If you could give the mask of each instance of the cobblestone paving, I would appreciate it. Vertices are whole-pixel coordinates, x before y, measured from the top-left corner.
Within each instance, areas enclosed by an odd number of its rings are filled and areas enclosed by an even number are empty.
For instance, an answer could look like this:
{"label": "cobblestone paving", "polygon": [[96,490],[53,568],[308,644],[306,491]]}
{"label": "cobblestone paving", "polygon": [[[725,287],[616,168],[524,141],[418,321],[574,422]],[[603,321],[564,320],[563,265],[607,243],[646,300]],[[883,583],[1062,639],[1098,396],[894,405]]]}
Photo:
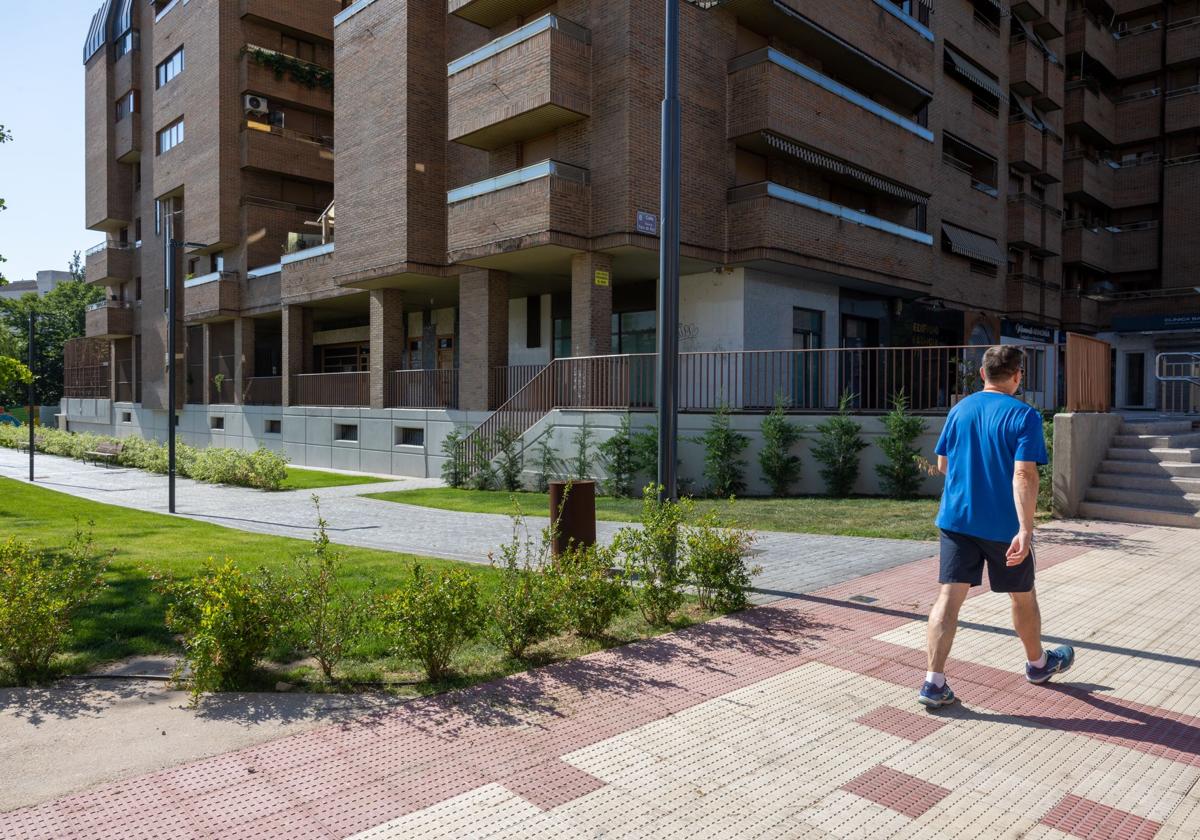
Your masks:
{"label": "cobblestone paving", "polygon": [[932,559],[913,562],[683,631],[383,712],[351,725],[328,727],[0,816],[0,837],[443,838],[1158,838],[1193,838],[1200,832],[1200,746],[1200,592],[1188,584],[1200,555],[1193,531],[1069,523],[1040,532],[1039,588],[1048,636],[1073,640],[1079,655],[1073,672],[1048,686],[1031,686],[1023,680],[1021,647],[1008,629],[1007,598],[978,589],[962,609],[963,627],[947,672],[962,704],[929,714],[914,703],[924,667],[921,635],[937,572]]}

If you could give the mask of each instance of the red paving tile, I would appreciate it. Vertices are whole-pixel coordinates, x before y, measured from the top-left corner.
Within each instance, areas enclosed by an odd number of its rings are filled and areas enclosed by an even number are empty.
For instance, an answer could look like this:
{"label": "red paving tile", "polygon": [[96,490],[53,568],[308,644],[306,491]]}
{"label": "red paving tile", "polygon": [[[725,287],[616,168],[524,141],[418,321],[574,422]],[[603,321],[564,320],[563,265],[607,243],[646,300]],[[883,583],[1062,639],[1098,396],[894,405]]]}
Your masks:
{"label": "red paving tile", "polygon": [[1160,823],[1074,795],[1068,795],[1041,819],[1041,823],[1057,830],[1085,840],[1152,840],[1162,827]]}
{"label": "red paving tile", "polygon": [[944,788],[927,782],[919,778],[882,765],[878,765],[844,784],[841,789],[913,818],[918,818],[936,805],[952,792]]}
{"label": "red paving tile", "polygon": [[856,718],[855,722],[871,727],[880,731],[916,742],[942,728],[946,723],[928,715],[920,715],[887,706],[882,706]]}

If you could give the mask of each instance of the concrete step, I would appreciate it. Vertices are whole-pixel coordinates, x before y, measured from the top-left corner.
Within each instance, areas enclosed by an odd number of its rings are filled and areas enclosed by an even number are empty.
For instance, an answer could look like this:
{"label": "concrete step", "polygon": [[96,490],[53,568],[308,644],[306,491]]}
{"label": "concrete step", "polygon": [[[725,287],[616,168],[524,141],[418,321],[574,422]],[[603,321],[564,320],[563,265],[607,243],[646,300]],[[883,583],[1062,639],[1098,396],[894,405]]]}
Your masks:
{"label": "concrete step", "polygon": [[1175,477],[1168,475],[1135,474],[1100,471],[1095,476],[1094,487],[1121,488],[1166,493],[1200,494],[1200,473],[1195,477]]}
{"label": "concrete step", "polygon": [[1188,514],[1180,511],[1138,507],[1126,505],[1084,501],[1079,506],[1078,517],[1147,525],[1153,525],[1200,529],[1200,515]]}
{"label": "concrete step", "polygon": [[1110,446],[1122,448],[1178,448],[1183,449],[1200,447],[1200,433],[1189,433],[1183,434],[1160,434],[1156,435],[1146,434],[1135,435],[1125,434],[1114,436]]}
{"label": "concrete step", "polygon": [[1200,449],[1178,449],[1154,447],[1150,448],[1133,448],[1111,447],[1107,454],[1107,459],[1117,461],[1140,461],[1155,462],[1200,463]]}
{"label": "concrete step", "polygon": [[1166,493],[1128,488],[1097,487],[1093,486],[1086,494],[1085,501],[1115,504],[1120,504],[1157,509],[1174,510],[1190,513],[1200,513],[1200,495],[1194,494],[1189,495],[1176,491]]}
{"label": "concrete step", "polygon": [[1104,460],[1100,466],[1100,472],[1114,474],[1165,477],[1200,478],[1200,463],[1115,460]]}
{"label": "concrete step", "polygon": [[1122,424],[1120,435],[1158,435],[1185,434],[1193,431],[1193,423],[1189,420],[1182,420],[1178,421],[1127,421]]}

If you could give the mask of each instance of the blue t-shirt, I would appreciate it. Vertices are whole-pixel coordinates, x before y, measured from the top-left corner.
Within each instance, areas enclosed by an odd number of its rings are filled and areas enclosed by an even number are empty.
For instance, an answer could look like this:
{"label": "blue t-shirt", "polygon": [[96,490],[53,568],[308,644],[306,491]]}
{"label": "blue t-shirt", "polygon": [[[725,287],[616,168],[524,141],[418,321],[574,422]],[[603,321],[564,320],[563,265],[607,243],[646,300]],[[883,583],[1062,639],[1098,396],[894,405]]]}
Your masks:
{"label": "blue t-shirt", "polygon": [[1020,529],[1012,485],[1016,461],[1027,461],[1045,464],[1048,460],[1041,415],[1038,411],[1013,397],[997,392],[980,392],[967,397],[951,409],[935,449],[936,454],[948,457],[948,470],[936,524],[942,529],[996,542],[1009,543]]}

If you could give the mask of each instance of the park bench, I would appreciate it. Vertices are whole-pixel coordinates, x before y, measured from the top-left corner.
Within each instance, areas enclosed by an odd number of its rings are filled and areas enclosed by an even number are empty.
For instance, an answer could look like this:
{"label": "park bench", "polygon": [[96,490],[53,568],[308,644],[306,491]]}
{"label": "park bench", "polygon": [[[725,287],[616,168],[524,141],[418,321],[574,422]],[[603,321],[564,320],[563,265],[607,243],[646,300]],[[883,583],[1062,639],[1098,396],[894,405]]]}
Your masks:
{"label": "park bench", "polygon": [[95,449],[85,452],[85,459],[91,462],[103,462],[108,465],[116,462],[123,450],[123,444],[119,443],[105,442],[98,443]]}
{"label": "park bench", "polygon": [[[29,447],[29,442],[28,438],[22,438],[18,443],[18,451],[28,451]],[[34,444],[35,448],[41,448],[44,443],[44,437],[39,434],[35,435]]]}

